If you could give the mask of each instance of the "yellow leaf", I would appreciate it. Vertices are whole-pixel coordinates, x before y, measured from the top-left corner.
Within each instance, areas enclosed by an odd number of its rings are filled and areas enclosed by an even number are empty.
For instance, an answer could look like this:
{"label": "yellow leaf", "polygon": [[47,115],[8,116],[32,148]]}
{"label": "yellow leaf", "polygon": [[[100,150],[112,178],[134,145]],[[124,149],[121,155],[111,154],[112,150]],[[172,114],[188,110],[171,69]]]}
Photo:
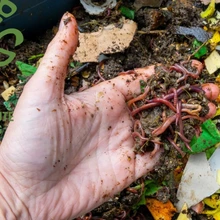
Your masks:
{"label": "yellow leaf", "polygon": [[211,45],[212,48],[215,48],[220,41],[220,35],[218,31],[216,31],[213,35],[211,39],[209,41]]}
{"label": "yellow leaf", "polygon": [[203,18],[209,18],[214,14],[215,10],[215,0],[211,0],[210,4],[209,5],[206,10],[200,13],[200,16]]}
{"label": "yellow leaf", "polygon": [[154,220],[171,220],[173,215],[174,215],[177,210],[176,209],[170,201],[166,202],[167,203],[162,203],[162,202],[157,200],[153,198],[147,198],[146,203],[146,205],[149,210],[154,218]]}
{"label": "yellow leaf", "polygon": [[203,200],[206,205],[213,209],[220,209],[220,203],[219,196],[218,194],[214,194],[210,197],[206,198]]}
{"label": "yellow leaf", "polygon": [[178,220],[191,220],[191,218],[188,214],[188,208],[186,203],[185,202],[177,219]]}

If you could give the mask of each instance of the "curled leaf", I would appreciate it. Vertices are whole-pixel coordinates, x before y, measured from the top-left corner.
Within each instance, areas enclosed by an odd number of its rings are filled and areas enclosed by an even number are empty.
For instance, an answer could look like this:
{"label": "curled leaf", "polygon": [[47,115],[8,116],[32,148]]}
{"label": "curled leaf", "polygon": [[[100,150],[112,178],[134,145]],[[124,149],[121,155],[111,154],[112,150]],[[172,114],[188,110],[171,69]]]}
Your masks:
{"label": "curled leaf", "polygon": [[200,16],[203,18],[209,18],[214,14],[215,10],[215,0],[211,0],[210,4],[209,5],[205,11],[201,12]]}

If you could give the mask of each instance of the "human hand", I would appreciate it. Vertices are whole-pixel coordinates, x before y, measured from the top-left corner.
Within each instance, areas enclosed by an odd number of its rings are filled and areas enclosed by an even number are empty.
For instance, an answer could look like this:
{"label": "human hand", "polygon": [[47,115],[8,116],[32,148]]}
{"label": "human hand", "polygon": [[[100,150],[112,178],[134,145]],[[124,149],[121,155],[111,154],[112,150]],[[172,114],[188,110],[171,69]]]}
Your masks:
{"label": "human hand", "polygon": [[150,66],[146,74],[139,74],[123,75],[116,78],[99,84],[87,90],[69,95],[64,95],[64,81],[69,58],[74,52],[77,46],[78,40],[77,24],[73,16],[67,13],[63,16],[58,34],[49,45],[45,55],[36,73],[26,85],[13,114],[13,120],[9,125],[0,148],[0,177],[2,184],[0,191],[6,207],[12,211],[9,219],[18,219],[18,215],[22,219],[69,219],[79,216],[95,208],[126,187],[138,178],[144,175],[152,169],[160,157],[160,150],[155,154],[136,155],[133,151],[134,141],[131,135],[133,126],[133,122],[128,110],[126,102],[136,94],[140,93],[139,79],[145,79],[154,72]]}

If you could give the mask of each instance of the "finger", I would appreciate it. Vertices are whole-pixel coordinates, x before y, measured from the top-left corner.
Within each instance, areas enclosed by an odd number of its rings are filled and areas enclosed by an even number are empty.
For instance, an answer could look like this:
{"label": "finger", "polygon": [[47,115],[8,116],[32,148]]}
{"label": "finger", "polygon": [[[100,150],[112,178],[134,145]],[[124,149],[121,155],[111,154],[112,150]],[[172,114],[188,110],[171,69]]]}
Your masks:
{"label": "finger", "polygon": [[155,66],[153,65],[147,67],[135,69],[135,73],[131,74],[129,74],[121,75],[116,78],[112,80],[112,82],[120,92],[124,95],[126,100],[128,100],[140,94],[141,92],[140,81],[142,80],[146,81],[149,77],[155,73]]}
{"label": "finger", "polygon": [[49,45],[37,71],[34,76],[33,76],[25,87],[24,92],[28,91],[29,94],[34,93],[34,95],[40,99],[44,99],[50,100],[56,98],[60,98],[64,93],[64,81],[70,56],[75,52],[78,42],[78,35],[77,24],[74,16],[67,12],[63,16],[61,20],[58,33],[56,35]]}

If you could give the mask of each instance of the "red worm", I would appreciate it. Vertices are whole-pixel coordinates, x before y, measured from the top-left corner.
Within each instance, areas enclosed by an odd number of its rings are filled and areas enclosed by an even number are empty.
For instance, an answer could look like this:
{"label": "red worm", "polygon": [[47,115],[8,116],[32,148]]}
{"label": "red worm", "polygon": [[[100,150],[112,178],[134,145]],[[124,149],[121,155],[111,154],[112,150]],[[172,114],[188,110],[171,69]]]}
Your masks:
{"label": "red worm", "polygon": [[[185,91],[183,90],[189,89],[191,86],[189,84],[185,84],[187,85],[182,86],[178,89],[177,90],[177,95],[179,95],[183,92]],[[174,98],[174,93],[170,93],[172,94],[169,94],[163,97],[163,99],[169,100]]]}
{"label": "red worm", "polygon": [[202,118],[198,116],[192,115],[185,115],[187,116],[183,116],[182,119],[183,120],[190,118],[196,119],[202,121],[203,122],[207,119]]}
{"label": "red worm", "polygon": [[168,137],[167,138],[168,140],[175,148],[181,155],[183,158],[185,155],[185,154],[180,148],[173,140]]}
{"label": "red worm", "polygon": [[189,143],[190,143],[190,140],[185,137],[182,133],[176,131],[176,132],[184,142]]}
{"label": "red worm", "polygon": [[147,141],[150,139],[143,137],[140,133],[136,132],[133,132],[132,135],[134,137],[138,137],[142,140]]}
{"label": "red worm", "polygon": [[174,96],[174,98],[173,102],[175,107],[176,107],[178,99],[177,90],[175,88],[171,88],[169,91],[169,92],[173,92]]}
{"label": "red worm", "polygon": [[144,105],[143,105],[140,107],[132,111],[131,114],[133,116],[140,112],[141,111],[154,107],[159,105],[159,103],[149,103]]}
{"label": "red worm", "polygon": [[166,120],[162,125],[155,129],[152,133],[153,136],[157,136],[163,133],[170,125],[172,123],[175,121],[177,116],[175,115],[177,114],[175,114],[171,116],[166,119]]}
{"label": "red worm", "polygon": [[139,101],[145,99],[150,89],[148,85],[146,88],[145,86],[145,90],[144,93],[138,96],[137,97],[130,100],[129,100],[127,104],[128,104],[128,107],[130,107],[134,102]]}
{"label": "red worm", "polygon": [[154,99],[147,101],[150,103],[156,103],[154,102],[159,103],[160,103],[164,104],[169,107],[169,108],[175,112],[176,112],[176,109],[170,101],[169,103],[169,101],[162,98],[154,98]]}

